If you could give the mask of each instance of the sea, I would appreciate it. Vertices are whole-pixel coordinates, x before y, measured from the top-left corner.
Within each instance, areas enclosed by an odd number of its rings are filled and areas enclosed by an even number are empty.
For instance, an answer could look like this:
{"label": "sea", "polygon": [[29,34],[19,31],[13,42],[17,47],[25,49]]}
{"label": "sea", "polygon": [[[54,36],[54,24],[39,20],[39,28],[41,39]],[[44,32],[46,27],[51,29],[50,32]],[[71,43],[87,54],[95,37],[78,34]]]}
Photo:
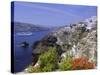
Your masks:
{"label": "sea", "polygon": [[[41,31],[29,32],[18,32],[14,33],[14,72],[20,72],[24,70],[25,68],[29,66],[30,63],[31,65],[32,61],[32,46],[34,43],[35,42],[40,40],[51,32],[51,30],[43,30],[45,31]],[[21,46],[22,41],[23,42],[27,42],[29,45],[29,46],[25,48]]]}

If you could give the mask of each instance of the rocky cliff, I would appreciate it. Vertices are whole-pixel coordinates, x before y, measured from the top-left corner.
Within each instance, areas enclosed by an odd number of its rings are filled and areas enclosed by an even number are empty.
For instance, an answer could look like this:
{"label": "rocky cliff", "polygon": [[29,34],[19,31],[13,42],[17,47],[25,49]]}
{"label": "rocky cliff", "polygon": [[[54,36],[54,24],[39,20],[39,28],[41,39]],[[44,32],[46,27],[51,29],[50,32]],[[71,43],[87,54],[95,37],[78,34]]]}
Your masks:
{"label": "rocky cliff", "polygon": [[[75,24],[70,24],[70,25],[59,28],[55,31],[51,33],[47,36],[45,37],[40,41],[35,42],[33,46],[33,60],[32,64],[33,66],[37,64],[39,65],[40,60],[39,62],[38,59],[39,61],[39,56],[44,53],[48,51],[49,49],[47,48],[51,47],[55,47],[56,49],[56,51],[58,55],[58,63],[61,63],[61,61],[69,56],[73,59],[72,60],[80,58],[84,59],[83,57],[87,58],[86,61],[88,58],[88,62],[91,62],[95,64],[94,68],[96,67],[97,59],[97,18],[98,17],[94,16],[81,22],[79,22]],[[37,61],[35,61],[35,55],[37,55],[36,57]],[[81,69],[85,69],[86,68],[81,68]],[[87,68],[88,70],[89,68],[89,67]]]}
{"label": "rocky cliff", "polygon": [[65,51],[67,55],[70,55],[74,57],[72,58],[76,58],[80,57],[85,56],[91,60],[92,61],[96,61],[96,57],[97,49],[96,50],[97,46],[96,48],[97,44],[97,20],[96,16],[94,16],[90,18],[85,20],[85,21],[77,23],[78,24],[73,24],[67,27],[67,26],[58,30],[52,34],[53,36],[57,37],[57,41],[56,44],[60,45],[63,51]]}

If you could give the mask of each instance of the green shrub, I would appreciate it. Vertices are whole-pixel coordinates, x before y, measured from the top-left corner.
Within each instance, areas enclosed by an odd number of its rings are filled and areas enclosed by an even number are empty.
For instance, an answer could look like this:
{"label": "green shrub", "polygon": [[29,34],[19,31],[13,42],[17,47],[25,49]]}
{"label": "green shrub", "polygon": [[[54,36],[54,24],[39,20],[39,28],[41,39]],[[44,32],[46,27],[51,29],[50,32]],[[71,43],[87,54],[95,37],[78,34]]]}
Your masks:
{"label": "green shrub", "polygon": [[37,67],[30,66],[27,68],[27,72],[31,73],[36,72],[41,72],[41,70],[39,66]]}
{"label": "green shrub", "polygon": [[51,63],[48,64],[42,68],[42,72],[49,72],[55,70],[55,65],[53,64],[49,64]]}
{"label": "green shrub", "polygon": [[50,63],[54,63],[55,62],[57,58],[57,54],[56,49],[55,47],[49,47],[49,50],[46,52],[40,55],[39,59],[41,62],[41,64],[45,63],[43,64]]}
{"label": "green shrub", "polygon": [[46,72],[55,70],[57,63],[57,55],[56,48],[54,47],[49,47],[48,51],[40,55],[39,59],[40,63],[40,67],[42,70],[42,71]]}
{"label": "green shrub", "polygon": [[36,72],[47,72],[54,71],[56,69],[57,65],[57,59],[58,53],[57,55],[56,48],[54,47],[50,47],[47,49],[49,50],[39,56],[39,65],[41,65],[36,67],[30,66],[29,65],[28,71],[29,73]]}
{"label": "green shrub", "polygon": [[71,65],[72,61],[72,58],[70,57],[66,57],[68,58],[63,59],[60,64],[59,67],[60,70],[62,71],[71,70],[72,68],[72,63]]}

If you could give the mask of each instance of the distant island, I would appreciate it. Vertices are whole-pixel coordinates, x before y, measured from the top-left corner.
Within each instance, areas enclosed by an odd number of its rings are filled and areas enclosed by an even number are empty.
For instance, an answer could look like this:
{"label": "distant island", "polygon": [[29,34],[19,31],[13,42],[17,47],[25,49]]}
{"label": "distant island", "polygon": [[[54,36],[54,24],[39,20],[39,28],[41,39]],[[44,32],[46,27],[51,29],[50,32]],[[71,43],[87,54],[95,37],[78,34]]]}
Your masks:
{"label": "distant island", "polygon": [[12,22],[14,25],[14,32],[29,32],[42,31],[49,30],[49,28],[38,25],[31,24],[19,22]]}

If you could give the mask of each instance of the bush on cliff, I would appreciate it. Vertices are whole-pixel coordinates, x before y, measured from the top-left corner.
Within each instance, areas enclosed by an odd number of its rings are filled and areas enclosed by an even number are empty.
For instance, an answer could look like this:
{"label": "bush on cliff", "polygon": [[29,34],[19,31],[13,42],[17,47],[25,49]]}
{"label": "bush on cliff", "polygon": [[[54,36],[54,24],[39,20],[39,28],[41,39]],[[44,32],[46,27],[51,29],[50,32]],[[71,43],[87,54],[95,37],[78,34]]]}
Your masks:
{"label": "bush on cliff", "polygon": [[55,70],[57,65],[57,55],[58,55],[56,51],[56,48],[54,47],[49,47],[49,50],[46,52],[40,55],[39,59],[40,63],[40,68],[43,70],[41,71],[47,72]]}
{"label": "bush on cliff", "polygon": [[69,55],[68,57],[63,59],[59,65],[59,69],[62,71],[71,70],[72,68],[72,63],[71,65],[72,59]]}
{"label": "bush on cliff", "polygon": [[31,65],[27,68],[27,72],[30,73],[37,72],[41,72],[41,70],[39,66],[35,67]]}
{"label": "bush on cliff", "polygon": [[54,71],[57,67],[57,62],[58,58],[57,60],[58,54],[56,51],[56,48],[54,47],[50,47],[47,49],[49,50],[39,56],[39,61],[38,59],[39,63],[39,66],[33,67],[35,66],[30,66],[28,67],[28,71],[29,73],[36,72],[47,72]]}
{"label": "bush on cliff", "polygon": [[91,62],[89,62],[88,58],[84,57],[79,57],[81,58],[77,58],[72,61],[72,69],[75,70],[88,69],[93,69],[95,65],[95,63]]}

